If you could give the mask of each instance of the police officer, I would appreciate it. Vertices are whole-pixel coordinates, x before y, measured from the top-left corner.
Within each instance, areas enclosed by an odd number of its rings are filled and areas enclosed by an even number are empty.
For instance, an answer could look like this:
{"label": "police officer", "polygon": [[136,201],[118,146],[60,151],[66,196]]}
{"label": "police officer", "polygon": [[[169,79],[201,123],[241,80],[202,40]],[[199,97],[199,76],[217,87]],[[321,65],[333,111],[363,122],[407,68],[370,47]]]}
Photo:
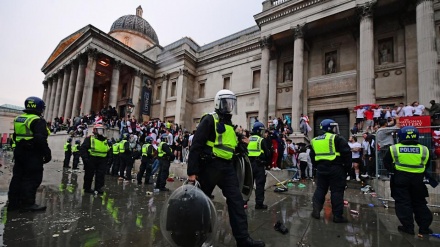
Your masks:
{"label": "police officer", "polygon": [[119,146],[119,155],[120,159],[119,174],[119,180],[128,180],[127,176],[131,176],[131,174],[128,174],[124,175],[126,168],[130,166],[131,160],[131,152],[129,142],[129,136],[126,132],[123,135],[123,140],[120,141]]}
{"label": "police officer", "polygon": [[80,144],[80,140],[76,140],[74,145],[72,146],[73,162],[73,170],[77,170],[79,169],[78,167],[80,155],[79,150]]}
{"label": "police officer", "polygon": [[138,184],[142,184],[142,178],[146,172],[145,184],[149,184],[149,181],[150,175],[152,171],[152,165],[153,161],[154,149],[152,143],[153,143],[153,139],[150,135],[145,138],[145,144],[143,144],[141,151],[141,163],[137,177]]}
{"label": "police officer", "polygon": [[41,116],[45,108],[45,104],[43,100],[37,97],[28,97],[25,101],[25,108],[24,113],[14,119],[14,130],[13,139],[16,144],[14,152],[15,162],[13,169],[13,175],[9,186],[8,199],[9,200],[7,210],[12,211],[19,209],[23,211],[44,211],[47,207],[35,204],[36,191],[42,181],[43,175],[43,164],[48,163],[51,159],[51,151],[48,145],[47,138],[50,133],[47,128],[47,123]]}
{"label": "police officer", "polygon": [[343,200],[346,183],[346,174],[351,168],[352,161],[351,158],[351,150],[346,140],[342,137],[338,135],[338,125],[333,119],[324,119],[320,124],[320,129],[325,133],[312,139],[311,143],[312,147],[310,154],[310,157],[313,165],[317,170],[316,176],[317,180],[317,187],[313,196],[313,206],[312,217],[318,219],[320,218],[320,211],[322,210],[326,195],[330,186],[331,194],[331,198],[333,217],[333,221],[336,223],[346,223],[347,219],[343,217]]}
{"label": "police officer", "polygon": [[[233,113],[236,113],[236,97],[234,93],[229,90],[220,90],[215,97],[215,112],[205,115],[200,122],[193,138],[188,159],[188,180],[195,181],[197,177],[203,191],[209,197],[217,184],[227,200],[230,223],[233,234],[239,247],[246,246],[265,246],[265,242],[253,240],[249,235],[248,230],[247,216],[245,212],[243,199],[239,187],[239,181],[232,160],[238,145],[237,137],[231,119]],[[240,148],[247,152],[246,144],[240,144]]]}
{"label": "police officer", "polygon": [[112,167],[111,172],[112,176],[116,176],[118,175],[120,160],[119,151],[120,145],[118,141],[115,141],[115,143],[113,143],[112,148],[113,159],[112,160]]}
{"label": "police officer", "polygon": [[395,207],[396,215],[402,225],[398,226],[399,231],[414,235],[414,215],[419,228],[419,234],[432,234],[432,230],[428,227],[432,224],[433,217],[431,212],[427,206],[427,202],[425,198],[429,196],[427,188],[423,181],[425,169],[429,166],[431,159],[428,148],[418,142],[419,132],[414,126],[406,126],[398,131],[399,143],[389,147],[389,151],[385,155],[383,162],[388,171],[392,174],[390,183],[391,191],[391,195],[395,201]]}
{"label": "police officer", "polygon": [[159,170],[159,171],[156,184],[156,188],[160,190],[161,191],[169,191],[169,189],[165,187],[166,185],[166,181],[169,175],[170,161],[175,159],[175,157],[169,145],[168,144],[168,135],[166,134],[162,134],[161,137],[161,141],[158,147]]}
{"label": "police officer", "polygon": [[72,154],[72,145],[71,147],[72,138],[68,138],[66,143],[64,145],[65,156],[64,161],[63,168],[70,168],[69,163],[70,163],[70,159]]}
{"label": "police officer", "polygon": [[[84,179],[84,183],[83,188],[85,193],[94,193],[95,191],[99,194],[104,194],[102,189],[104,185],[105,176],[105,172],[107,165],[107,154],[110,148],[104,133],[105,130],[103,125],[99,124],[95,124],[93,131],[93,136],[85,138],[81,146],[80,151],[81,157],[83,161],[85,170]],[[95,176],[95,185],[94,190],[91,189],[92,181]]]}
{"label": "police officer", "polygon": [[263,137],[265,132],[264,124],[260,122],[255,122],[252,129],[252,135],[249,139],[248,150],[248,156],[251,163],[254,181],[256,186],[255,193],[255,200],[256,202],[255,209],[266,209],[269,207],[264,204],[264,189],[266,181],[265,167],[266,167],[269,161],[270,157],[270,151]]}

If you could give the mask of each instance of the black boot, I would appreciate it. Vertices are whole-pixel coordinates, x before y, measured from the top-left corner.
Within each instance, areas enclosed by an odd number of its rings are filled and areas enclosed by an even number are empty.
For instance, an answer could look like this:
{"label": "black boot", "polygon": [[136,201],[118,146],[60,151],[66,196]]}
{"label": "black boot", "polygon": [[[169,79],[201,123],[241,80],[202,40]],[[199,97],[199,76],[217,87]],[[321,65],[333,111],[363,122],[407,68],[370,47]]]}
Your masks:
{"label": "black boot", "polygon": [[313,206],[313,210],[311,214],[312,217],[316,219],[320,219],[320,214],[321,208],[319,208],[314,202]]}
{"label": "black boot", "polygon": [[334,216],[333,218],[333,222],[338,223],[347,223],[348,221],[347,219],[342,216]]}
{"label": "black boot", "polygon": [[265,210],[269,207],[267,205],[263,204],[256,204],[255,207],[255,209],[261,209]]}
{"label": "black boot", "polygon": [[398,231],[401,232],[406,233],[411,235],[415,235],[414,229],[411,229],[407,227],[405,227],[401,225],[399,226],[398,227]]}
{"label": "black boot", "polygon": [[21,208],[20,207],[20,212],[30,212],[41,211],[45,211],[47,207],[46,206],[36,205],[38,204],[34,204],[29,206],[25,206]]}
{"label": "black boot", "polygon": [[250,237],[248,237],[248,238],[240,240],[237,240],[237,247],[265,247],[265,243],[262,241],[256,241],[254,240]]}

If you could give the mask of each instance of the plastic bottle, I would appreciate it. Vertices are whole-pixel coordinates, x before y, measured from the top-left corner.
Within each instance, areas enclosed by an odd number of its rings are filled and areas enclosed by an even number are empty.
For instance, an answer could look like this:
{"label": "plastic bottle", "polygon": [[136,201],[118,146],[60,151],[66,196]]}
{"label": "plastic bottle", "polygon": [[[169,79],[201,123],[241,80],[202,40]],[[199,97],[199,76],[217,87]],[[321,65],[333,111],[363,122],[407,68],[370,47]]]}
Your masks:
{"label": "plastic bottle", "polygon": [[355,210],[350,210],[350,213],[357,215],[359,214],[359,212]]}
{"label": "plastic bottle", "polygon": [[156,188],[153,190],[155,194],[159,193],[160,190]]}

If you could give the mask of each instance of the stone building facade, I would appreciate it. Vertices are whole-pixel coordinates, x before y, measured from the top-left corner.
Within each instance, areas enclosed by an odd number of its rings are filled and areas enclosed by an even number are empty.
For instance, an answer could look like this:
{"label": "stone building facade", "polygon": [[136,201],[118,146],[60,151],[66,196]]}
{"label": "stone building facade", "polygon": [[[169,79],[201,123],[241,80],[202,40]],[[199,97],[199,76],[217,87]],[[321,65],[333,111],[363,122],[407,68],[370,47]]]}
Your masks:
{"label": "stone building facade", "polygon": [[46,119],[52,119],[56,116],[70,117],[99,110],[106,105],[116,106],[123,116],[133,101],[134,113],[139,119],[146,110],[150,118],[158,118],[178,123],[188,129],[194,129],[203,113],[213,111],[213,100],[217,91],[224,88],[232,90],[238,97],[238,115],[233,118],[234,123],[249,129],[256,117],[266,124],[269,118],[291,116],[293,130],[298,133],[300,113],[308,115],[315,130],[322,119],[331,117],[340,123],[340,130],[346,137],[355,117],[353,110],[354,105],[372,103],[388,105],[417,100],[427,106],[430,99],[440,100],[438,53],[436,47],[440,46],[440,4],[437,0],[270,0],[262,2],[262,12],[254,14],[256,25],[201,47],[195,41],[187,37],[162,47],[154,30],[142,17],[142,9],[138,7],[136,15],[123,16],[114,22],[108,34],[90,25],[83,28],[61,41],[41,70],[47,75],[43,83],[45,88],[43,97],[48,106],[45,115]]}

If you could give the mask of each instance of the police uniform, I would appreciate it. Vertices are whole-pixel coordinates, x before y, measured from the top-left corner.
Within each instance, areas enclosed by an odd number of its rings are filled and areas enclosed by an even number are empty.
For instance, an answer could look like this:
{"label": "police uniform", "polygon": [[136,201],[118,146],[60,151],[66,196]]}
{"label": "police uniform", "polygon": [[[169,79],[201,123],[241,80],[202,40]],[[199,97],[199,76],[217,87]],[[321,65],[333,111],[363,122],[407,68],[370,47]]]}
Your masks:
{"label": "police uniform", "polygon": [[70,168],[69,163],[70,163],[70,159],[72,154],[72,150],[71,139],[68,139],[68,140],[64,145],[65,159],[64,157],[63,167],[66,168]]}
{"label": "police uniform", "polygon": [[80,156],[79,149],[80,145],[75,143],[72,147],[73,161],[73,168],[74,170],[78,169],[79,160]]}
{"label": "police uniform", "polygon": [[255,209],[265,209],[268,207],[263,204],[264,200],[264,188],[266,181],[265,167],[266,167],[269,161],[269,157],[270,151],[266,144],[265,139],[257,135],[253,135],[249,138],[248,151],[248,156],[252,166],[253,178],[255,182],[256,189],[255,190],[255,203],[256,201]]}
{"label": "police uniform", "polygon": [[161,138],[162,139],[158,147],[159,170],[159,171],[156,184],[156,188],[162,191],[167,191],[170,190],[166,188],[166,181],[169,175],[170,161],[175,159],[175,157],[172,152],[171,149],[167,143]]}
{"label": "police uniform", "polygon": [[[29,211],[45,210],[46,207],[34,204],[37,190],[42,181],[43,175],[43,164],[51,161],[51,151],[48,145],[47,139],[49,134],[46,121],[34,112],[25,110],[26,113],[19,116],[14,119],[14,131],[13,138],[16,145],[14,150],[15,164],[13,168],[13,173],[8,192],[8,211],[12,211],[18,209]],[[41,114],[42,111],[37,113]]]}
{"label": "police uniform", "polygon": [[383,159],[383,162],[388,171],[394,173],[391,177],[390,185],[391,189],[391,195],[395,201],[395,207],[396,215],[402,225],[398,227],[399,231],[405,232],[414,235],[414,216],[419,228],[419,234],[428,234],[433,232],[429,228],[433,219],[432,213],[427,206],[427,202],[425,198],[429,196],[427,188],[423,181],[425,170],[430,163],[431,159],[428,148],[418,143],[418,141],[401,141],[400,143],[390,146],[388,151]]}
{"label": "police uniform", "polygon": [[343,216],[343,200],[346,183],[346,173],[351,167],[351,150],[346,140],[340,136],[327,131],[325,134],[315,137],[311,142],[312,148],[310,152],[310,157],[313,165],[317,170],[316,176],[317,182],[317,187],[313,196],[313,217],[319,219],[322,208],[325,201],[325,197],[330,187],[331,193],[331,200],[333,216],[334,216],[333,221],[337,223],[343,223],[347,221]]}
{"label": "police uniform", "polygon": [[142,145],[141,163],[137,177],[138,184],[142,184],[142,178],[146,172],[145,184],[149,184],[150,175],[152,171],[153,155],[153,145],[149,143],[146,143]]}
{"label": "police uniform", "polygon": [[107,155],[110,148],[108,145],[107,139],[103,136],[99,135],[93,135],[86,138],[81,146],[80,153],[82,159],[84,163],[85,172],[84,177],[84,183],[83,188],[85,192],[90,193],[94,191],[91,189],[92,181],[95,176],[95,185],[94,190],[99,193],[103,193],[102,188],[104,185],[105,175],[107,164]]}
{"label": "police uniform", "polygon": [[117,176],[118,174],[119,169],[120,165],[120,155],[119,157],[120,144],[119,142],[115,142],[112,146],[112,151],[113,157],[112,162],[112,167],[111,172],[112,176]]}
{"label": "police uniform", "polygon": [[127,178],[131,177],[131,173],[129,174],[124,175],[125,170],[128,169],[131,163],[131,154],[132,154],[129,143],[126,139],[124,139],[120,141],[119,146],[119,154],[120,160],[119,173],[119,177],[122,178],[129,179]]}

